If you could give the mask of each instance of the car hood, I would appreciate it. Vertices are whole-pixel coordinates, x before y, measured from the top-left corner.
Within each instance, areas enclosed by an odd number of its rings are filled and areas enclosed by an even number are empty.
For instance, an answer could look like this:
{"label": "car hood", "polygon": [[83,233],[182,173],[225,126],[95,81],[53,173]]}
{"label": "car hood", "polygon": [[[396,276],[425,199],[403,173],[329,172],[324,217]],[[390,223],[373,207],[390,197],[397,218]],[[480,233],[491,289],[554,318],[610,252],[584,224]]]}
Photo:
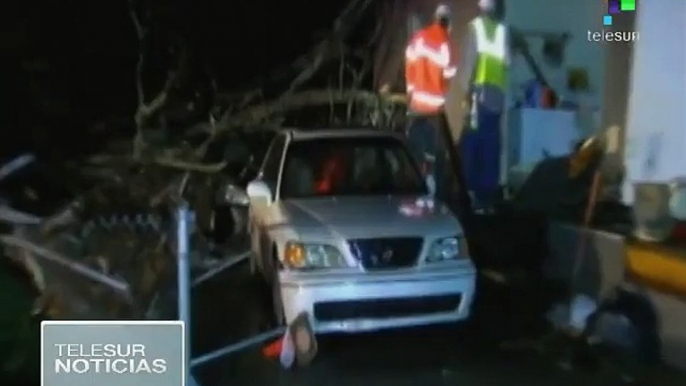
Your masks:
{"label": "car hood", "polygon": [[415,196],[409,197],[381,196],[383,197],[346,197],[291,199],[283,202],[284,214],[296,232],[315,236],[311,233],[327,234],[321,236],[338,237],[345,239],[383,237],[416,236],[442,236],[463,233],[460,224],[446,205],[436,201],[433,209],[420,212],[408,213],[407,208],[416,208],[417,201],[423,198]]}

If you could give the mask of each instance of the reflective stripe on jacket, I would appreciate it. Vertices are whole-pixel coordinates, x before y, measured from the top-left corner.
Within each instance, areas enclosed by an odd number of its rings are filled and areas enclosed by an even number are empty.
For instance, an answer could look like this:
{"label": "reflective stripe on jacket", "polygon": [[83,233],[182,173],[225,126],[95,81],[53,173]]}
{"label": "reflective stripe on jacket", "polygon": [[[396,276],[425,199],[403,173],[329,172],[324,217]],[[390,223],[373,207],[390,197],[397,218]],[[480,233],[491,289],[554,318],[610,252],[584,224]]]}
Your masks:
{"label": "reflective stripe on jacket", "polygon": [[479,17],[470,22],[476,37],[478,56],[475,72],[474,81],[474,85],[490,85],[498,87],[504,90],[507,84],[507,47],[506,30],[504,25],[482,17]]}
{"label": "reflective stripe on jacket", "polygon": [[438,24],[434,24],[421,30],[414,35],[407,46],[405,54],[406,62],[406,78],[407,90],[410,100],[410,107],[413,111],[423,113],[432,113],[438,111],[443,107],[448,88],[447,80],[454,76],[456,71],[453,61],[448,32]]}

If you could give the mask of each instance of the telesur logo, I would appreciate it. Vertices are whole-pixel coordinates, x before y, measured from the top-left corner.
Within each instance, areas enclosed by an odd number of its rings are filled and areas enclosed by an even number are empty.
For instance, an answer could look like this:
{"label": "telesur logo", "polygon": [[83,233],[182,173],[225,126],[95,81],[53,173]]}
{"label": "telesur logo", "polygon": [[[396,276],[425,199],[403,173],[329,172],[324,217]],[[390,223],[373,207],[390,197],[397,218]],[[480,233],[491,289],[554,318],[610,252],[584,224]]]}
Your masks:
{"label": "telesur logo", "polygon": [[[639,32],[617,31],[610,31],[606,30],[600,31],[589,31],[587,33],[587,38],[589,42],[632,42],[639,39]],[[612,27],[614,22],[614,17],[622,13],[635,12],[636,8],[636,0],[604,0],[607,4],[607,12],[603,17],[603,25],[606,29]]]}
{"label": "telesur logo", "polygon": [[167,371],[166,359],[146,357],[146,347],[142,344],[54,344],[59,355],[55,360],[55,373],[75,373],[82,374],[92,372],[98,373],[133,374],[147,373],[161,374]]}
{"label": "telesur logo", "polygon": [[176,321],[42,321],[41,326],[41,386],[111,386],[134,385],[157,386],[185,386],[186,377],[185,372],[186,360],[184,334],[184,323]]}

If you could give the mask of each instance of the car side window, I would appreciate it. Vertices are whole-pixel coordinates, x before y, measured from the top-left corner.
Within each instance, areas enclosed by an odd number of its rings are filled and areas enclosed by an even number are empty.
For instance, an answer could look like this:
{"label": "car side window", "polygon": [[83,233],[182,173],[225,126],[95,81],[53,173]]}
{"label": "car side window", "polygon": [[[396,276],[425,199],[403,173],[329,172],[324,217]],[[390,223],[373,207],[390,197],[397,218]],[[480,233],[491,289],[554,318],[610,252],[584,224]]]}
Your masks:
{"label": "car side window", "polygon": [[286,139],[285,135],[281,134],[275,137],[267,152],[261,171],[262,179],[269,185],[272,190],[276,189],[277,182],[281,165],[282,158],[286,143]]}

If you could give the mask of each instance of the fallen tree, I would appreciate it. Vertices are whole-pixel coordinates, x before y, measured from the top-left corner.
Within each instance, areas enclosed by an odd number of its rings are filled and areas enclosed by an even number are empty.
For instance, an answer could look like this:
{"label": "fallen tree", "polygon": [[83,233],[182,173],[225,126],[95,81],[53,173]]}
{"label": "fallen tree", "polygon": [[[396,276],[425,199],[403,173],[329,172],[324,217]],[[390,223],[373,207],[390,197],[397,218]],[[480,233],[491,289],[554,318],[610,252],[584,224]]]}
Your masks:
{"label": "fallen tree", "polygon": [[[78,195],[63,209],[39,221],[38,225],[16,224],[12,233],[1,237],[7,254],[30,272],[35,285],[42,293],[35,307],[55,318],[84,319],[136,319],[173,317],[176,265],[173,244],[169,239],[173,208],[181,200],[189,202],[196,214],[196,225],[193,230],[193,274],[200,277],[245,250],[244,221],[240,206],[227,205],[233,225],[226,243],[218,249],[214,226],[218,205],[237,198],[227,198],[226,187],[240,196],[254,164],[259,163],[259,151],[253,149],[240,168],[231,168],[227,159],[207,161],[209,147],[236,140],[236,136],[225,137],[224,133],[246,133],[264,128],[279,129],[300,114],[311,115],[314,108],[325,118],[323,124],[372,127],[389,127],[404,116],[404,96],[380,95],[365,88],[370,76],[371,54],[379,28],[374,28],[361,48],[352,49],[346,41],[363,18],[374,17],[373,0],[354,0],[347,5],[335,21],[329,35],[291,65],[293,75],[289,83],[270,97],[261,89],[249,89],[242,92],[219,93],[210,72],[203,70],[209,83],[209,96],[196,92],[183,92],[195,79],[187,73],[198,70],[189,65],[190,52],[183,37],[173,36],[166,41],[172,52],[166,78],[157,89],[146,85],[145,70],[150,52],[152,31],[156,28],[154,11],[146,0],[129,0],[131,19],[139,40],[139,58],[136,70],[138,104],[135,114],[136,133],[128,154],[101,154],[91,157],[86,165],[78,165],[79,175],[96,180],[95,188]],[[199,99],[215,101],[213,105],[205,108]],[[171,126],[187,123],[177,134]],[[185,94],[192,95],[190,100],[181,99]],[[156,136],[166,139],[162,141],[150,140]],[[176,141],[168,140],[173,133]]]}

